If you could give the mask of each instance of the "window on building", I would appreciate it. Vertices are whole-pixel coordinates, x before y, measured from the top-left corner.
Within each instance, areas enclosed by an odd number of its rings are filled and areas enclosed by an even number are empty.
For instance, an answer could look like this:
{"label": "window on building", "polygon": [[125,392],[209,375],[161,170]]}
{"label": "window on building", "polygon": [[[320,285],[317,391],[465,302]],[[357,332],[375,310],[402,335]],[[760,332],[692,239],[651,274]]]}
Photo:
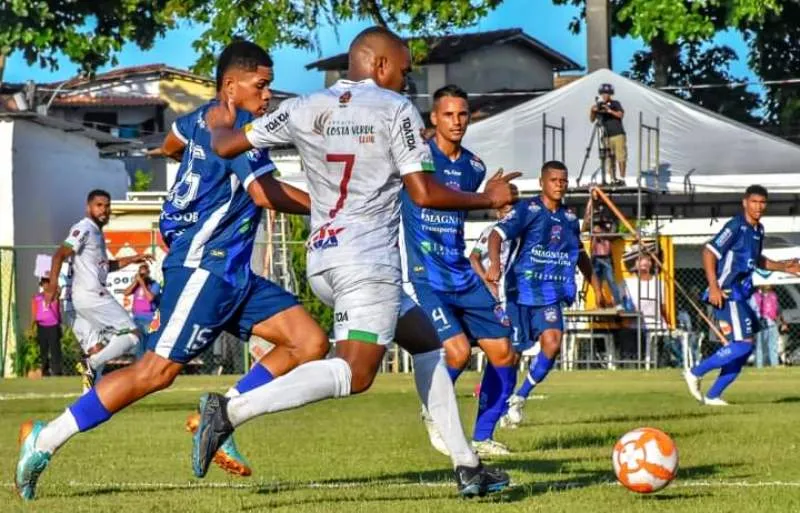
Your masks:
{"label": "window on building", "polygon": [[83,124],[90,127],[110,133],[112,128],[116,128],[118,124],[117,112],[85,112],[83,119]]}

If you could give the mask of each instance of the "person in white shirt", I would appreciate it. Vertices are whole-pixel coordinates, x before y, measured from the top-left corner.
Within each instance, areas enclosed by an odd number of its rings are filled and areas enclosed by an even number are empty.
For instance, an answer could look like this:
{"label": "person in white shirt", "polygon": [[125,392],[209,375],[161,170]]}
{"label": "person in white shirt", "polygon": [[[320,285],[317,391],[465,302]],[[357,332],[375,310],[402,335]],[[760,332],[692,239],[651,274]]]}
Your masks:
{"label": "person in white shirt", "polygon": [[[210,111],[206,121],[212,132],[212,147],[221,157],[232,158],[251,149],[293,143],[303,159],[311,202],[311,235],[307,244],[307,274],[315,294],[334,309],[335,358],[303,364],[281,378],[229,400],[217,394],[207,394],[201,402],[201,416],[192,456],[199,470],[207,469],[208,460],[237,426],[257,416],[296,407],[316,401],[364,392],[370,387],[385,352],[385,345],[393,340],[401,306],[402,289],[398,238],[400,222],[400,191],[403,186],[414,202],[424,207],[463,210],[498,208],[516,200],[516,190],[508,182],[515,174],[490,178],[483,193],[466,193],[449,189],[435,180],[429,147],[422,139],[424,124],[410,100],[400,94],[411,68],[410,52],[402,39],[384,28],[376,27],[364,30],[350,45],[348,80],[339,80],[328,89],[283,101],[276,111],[245,126],[244,130],[232,130],[235,111],[227,104]],[[413,354],[418,391],[438,425],[449,432],[444,434],[456,471],[459,490],[464,496],[497,491],[508,485],[508,474],[484,468],[464,439],[450,381],[438,346]]]}
{"label": "person in white shirt", "polygon": [[635,311],[641,312],[642,318],[642,324],[645,329],[649,330],[668,327],[668,318],[665,303],[665,285],[654,272],[654,265],[651,256],[647,254],[643,254],[638,257],[634,271],[634,275],[625,278],[626,295],[629,299]]}
{"label": "person in white shirt", "polygon": [[49,285],[44,291],[45,300],[47,304],[58,300],[58,279],[64,260],[71,259],[70,272],[70,300],[75,312],[70,317],[73,330],[80,343],[84,357],[80,363],[83,380],[84,391],[93,386],[105,363],[131,351],[137,346],[141,335],[127,312],[113,297],[106,287],[108,272],[120,269],[132,264],[152,261],[152,255],[138,255],[112,260],[108,259],[105,241],[102,229],[108,222],[110,215],[110,196],[108,192],[96,188],[87,195],[86,216],[71,227],[68,236],[52,258]]}
{"label": "person in white shirt", "polygon": [[[503,240],[501,247],[500,261],[501,265],[501,275],[498,283],[486,281],[485,275],[489,267],[488,238],[491,233],[494,229],[495,225],[493,222],[482,231],[471,252],[469,258],[472,267],[475,272],[484,282],[489,289],[505,308],[506,298],[505,277],[509,262],[513,261],[512,253],[515,253],[518,241],[516,240]],[[510,205],[495,211],[496,219],[502,219],[511,209]]]}

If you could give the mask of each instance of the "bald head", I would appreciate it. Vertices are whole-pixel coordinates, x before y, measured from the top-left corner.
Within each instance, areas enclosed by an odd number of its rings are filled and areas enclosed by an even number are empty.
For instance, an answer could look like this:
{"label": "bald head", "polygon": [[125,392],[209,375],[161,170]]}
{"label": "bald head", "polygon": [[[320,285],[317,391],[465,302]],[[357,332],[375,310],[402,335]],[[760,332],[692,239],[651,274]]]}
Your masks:
{"label": "bald head", "polygon": [[399,92],[405,88],[405,78],[411,69],[410,53],[406,44],[398,35],[383,27],[375,26],[364,30],[354,39],[349,48],[349,67],[348,76],[350,80],[358,81],[366,79],[372,79],[381,87]]}

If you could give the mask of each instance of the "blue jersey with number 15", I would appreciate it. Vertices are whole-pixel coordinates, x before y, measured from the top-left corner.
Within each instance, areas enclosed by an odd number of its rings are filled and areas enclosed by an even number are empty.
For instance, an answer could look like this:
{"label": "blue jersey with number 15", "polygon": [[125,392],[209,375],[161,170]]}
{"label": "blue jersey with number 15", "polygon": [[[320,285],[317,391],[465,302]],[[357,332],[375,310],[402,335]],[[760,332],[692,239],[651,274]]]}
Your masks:
{"label": "blue jersey with number 15", "polygon": [[[214,153],[211,146],[211,135],[205,122],[205,113],[218,102],[214,100],[177,119],[172,126],[172,133],[186,144],[176,179],[163,205],[159,223],[162,238],[170,250],[163,264],[164,269],[177,267],[203,268],[235,286],[245,286],[250,276],[250,261],[256,230],[262,211],[252,200],[246,190],[253,180],[276,169],[266,150],[254,150],[233,159],[224,159]],[[235,128],[242,127],[252,119],[252,114],[238,111]]]}

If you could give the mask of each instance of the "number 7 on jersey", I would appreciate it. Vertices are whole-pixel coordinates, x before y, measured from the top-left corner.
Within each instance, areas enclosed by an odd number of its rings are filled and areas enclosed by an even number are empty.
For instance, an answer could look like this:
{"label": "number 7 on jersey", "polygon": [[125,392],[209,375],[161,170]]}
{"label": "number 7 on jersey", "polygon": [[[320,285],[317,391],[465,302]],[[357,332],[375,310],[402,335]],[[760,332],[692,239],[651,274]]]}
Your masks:
{"label": "number 7 on jersey", "polygon": [[355,160],[355,154],[326,154],[326,162],[339,163],[344,163],[344,172],[339,187],[340,193],[334,208],[329,211],[329,216],[332,220],[341,208],[342,209],[348,193],[347,189],[352,173]]}

